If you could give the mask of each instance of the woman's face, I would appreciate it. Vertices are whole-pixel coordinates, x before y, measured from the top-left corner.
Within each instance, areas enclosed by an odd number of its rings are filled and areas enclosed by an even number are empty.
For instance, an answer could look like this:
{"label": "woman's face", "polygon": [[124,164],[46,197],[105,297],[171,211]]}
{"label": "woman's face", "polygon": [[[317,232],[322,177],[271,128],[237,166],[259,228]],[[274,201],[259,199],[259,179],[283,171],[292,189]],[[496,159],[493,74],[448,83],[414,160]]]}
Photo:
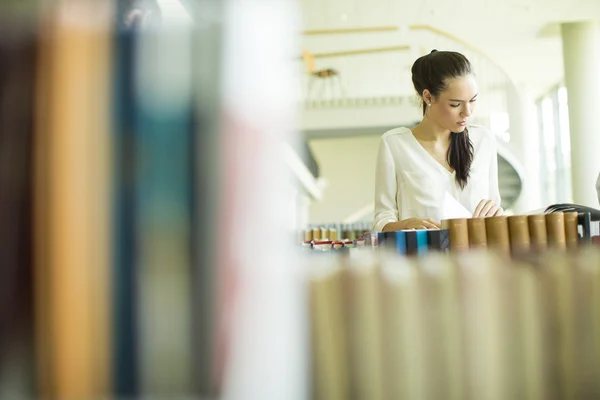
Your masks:
{"label": "woman's face", "polygon": [[433,98],[429,101],[426,96],[425,101],[429,102],[432,104],[428,107],[427,116],[434,122],[441,127],[452,132],[463,132],[469,119],[474,111],[477,94],[477,87],[475,79],[472,75],[467,75],[462,77],[447,79],[447,86],[445,90],[441,92],[437,98]]}

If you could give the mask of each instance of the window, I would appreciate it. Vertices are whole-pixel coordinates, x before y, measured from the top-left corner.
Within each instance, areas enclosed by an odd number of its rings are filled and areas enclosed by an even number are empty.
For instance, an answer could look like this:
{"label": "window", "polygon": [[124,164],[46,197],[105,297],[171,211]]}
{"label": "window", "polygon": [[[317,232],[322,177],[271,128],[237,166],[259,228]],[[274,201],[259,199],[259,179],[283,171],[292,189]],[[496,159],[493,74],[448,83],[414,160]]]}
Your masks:
{"label": "window", "polygon": [[540,99],[537,104],[540,130],[541,155],[540,160],[543,179],[542,190],[542,202],[547,205],[555,203],[572,202],[571,169],[570,138],[568,112],[568,105],[567,92],[565,86],[559,86]]}

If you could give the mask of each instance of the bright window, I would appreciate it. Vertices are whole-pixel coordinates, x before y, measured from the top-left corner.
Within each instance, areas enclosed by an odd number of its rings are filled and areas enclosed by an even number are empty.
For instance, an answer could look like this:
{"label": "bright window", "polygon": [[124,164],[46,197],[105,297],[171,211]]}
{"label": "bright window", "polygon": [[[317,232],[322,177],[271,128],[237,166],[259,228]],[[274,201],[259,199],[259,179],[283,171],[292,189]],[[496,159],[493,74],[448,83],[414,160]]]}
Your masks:
{"label": "bright window", "polygon": [[542,193],[542,202],[547,205],[555,203],[572,202],[571,168],[570,140],[567,91],[564,86],[559,86],[540,99],[537,104],[540,128],[540,142],[542,150],[540,161],[543,180]]}

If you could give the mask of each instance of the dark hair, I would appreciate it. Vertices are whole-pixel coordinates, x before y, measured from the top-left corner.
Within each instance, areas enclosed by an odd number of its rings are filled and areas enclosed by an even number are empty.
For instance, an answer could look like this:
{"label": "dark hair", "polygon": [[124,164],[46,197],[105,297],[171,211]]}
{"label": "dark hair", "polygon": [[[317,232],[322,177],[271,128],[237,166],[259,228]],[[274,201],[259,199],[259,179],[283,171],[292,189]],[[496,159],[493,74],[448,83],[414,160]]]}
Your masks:
{"label": "dark hair", "polygon": [[[411,70],[413,84],[416,91],[421,97],[424,90],[428,89],[432,96],[436,97],[447,88],[447,80],[472,74],[471,64],[465,56],[457,52],[432,50],[432,52],[417,59],[414,63]],[[467,183],[470,173],[470,169],[473,159],[473,146],[468,134],[467,128],[462,132],[451,132],[450,143],[447,155],[447,160],[450,166],[455,170],[456,176],[456,181],[462,189]],[[423,115],[425,115],[427,106],[423,100]]]}

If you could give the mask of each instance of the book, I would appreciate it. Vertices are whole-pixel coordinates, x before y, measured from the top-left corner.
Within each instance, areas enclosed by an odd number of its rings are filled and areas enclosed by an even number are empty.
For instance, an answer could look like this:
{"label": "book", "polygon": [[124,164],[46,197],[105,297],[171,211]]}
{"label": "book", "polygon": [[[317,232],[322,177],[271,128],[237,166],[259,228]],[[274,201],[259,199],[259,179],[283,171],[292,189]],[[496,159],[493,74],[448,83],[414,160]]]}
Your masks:
{"label": "book", "polygon": [[565,234],[566,244],[567,248],[572,250],[578,248],[580,239],[578,232],[578,212],[574,211],[572,212],[564,212],[564,218]]}
{"label": "book", "polygon": [[463,218],[457,219],[450,219],[442,220],[441,223],[443,229],[447,229],[449,233],[449,238],[450,250],[455,252],[459,252],[468,250],[469,246],[469,241],[467,219]]}
{"label": "book", "polygon": [[396,250],[399,254],[406,255],[407,253],[407,245],[406,232],[404,231],[396,231],[395,234],[395,240]]}
{"label": "book", "polygon": [[44,256],[42,280],[37,281],[39,294],[45,298],[35,301],[41,306],[37,329],[40,334],[47,337],[40,342],[44,349],[39,353],[39,398],[102,398],[111,392],[111,294],[110,269],[112,248],[109,237],[111,230],[110,177],[111,165],[110,126],[111,16],[113,11],[111,2],[98,3],[90,1],[70,0],[58,3],[44,24],[40,62],[45,68],[39,79],[38,107],[44,120],[38,127],[39,137],[44,137],[38,155],[42,170],[37,193],[45,204],[41,208],[39,232],[40,248]]}
{"label": "book", "polygon": [[528,221],[530,236],[531,249],[535,251],[542,251],[548,249],[548,238],[546,226],[546,220],[545,215],[541,214],[537,214],[528,216]]}
{"label": "book", "polygon": [[577,341],[576,334],[574,294],[574,277],[576,272],[570,255],[559,249],[553,249],[539,256],[537,266],[541,292],[541,301],[543,305],[542,328],[547,333],[544,337],[545,376],[549,399],[579,398],[578,390],[575,379],[579,369],[579,362],[576,358],[575,350]]}
{"label": "book", "polygon": [[191,47],[192,43],[191,27],[183,23],[175,28],[162,25],[143,31],[137,39],[135,57],[136,78],[135,103],[135,207],[136,250],[137,310],[139,385],[140,397],[151,396],[173,397],[193,392],[193,358],[191,353],[193,308],[191,303],[193,215],[191,202],[193,189],[193,112]]}
{"label": "book", "polygon": [[421,325],[419,323],[419,308],[416,259],[412,258],[399,259],[388,256],[381,259],[381,279],[382,337],[385,345],[383,355],[385,392],[388,399],[413,399],[422,398],[424,383],[426,375],[422,365],[423,360],[420,355],[422,343]]}
{"label": "book", "polygon": [[564,250],[567,248],[565,227],[564,214],[561,212],[554,212],[556,213],[546,214],[546,222],[548,238],[548,244],[549,248]]}
{"label": "book", "polygon": [[386,232],[381,232],[381,235],[377,234],[380,239],[378,239],[379,247],[391,249],[396,250],[397,244],[397,236],[395,231],[390,231]]}
{"label": "book", "polygon": [[134,397],[138,395],[137,334],[136,316],[137,282],[135,273],[136,235],[134,218],[135,152],[134,142],[135,134],[135,84],[134,80],[135,64],[135,33],[129,28],[119,26],[115,34],[113,71],[113,84],[114,88],[112,113],[113,129],[112,141],[113,163],[112,190],[114,194],[112,208],[114,222],[112,236],[114,253],[112,270],[114,290],[112,331],[113,341],[112,357],[113,361],[112,375],[113,389],[116,396],[125,397]]}
{"label": "book", "polygon": [[335,266],[327,264],[322,261],[314,268],[309,283],[309,302],[312,349],[312,362],[313,398],[321,400],[344,400],[349,398],[349,370],[348,347],[346,340],[346,331],[344,321],[344,309],[342,291],[342,270]]}
{"label": "book", "polygon": [[467,252],[455,256],[458,267],[460,321],[465,352],[464,359],[465,389],[464,398],[479,399],[509,399],[512,389],[510,383],[508,366],[505,361],[508,349],[507,334],[510,328],[507,324],[508,311],[506,306],[505,289],[510,286],[506,278],[506,266],[501,255],[488,252]]}
{"label": "book", "polygon": [[362,257],[354,257],[343,271],[344,279],[344,316],[348,341],[349,366],[350,370],[350,392],[354,398],[380,400],[384,399],[383,364],[383,346],[381,328],[381,311],[379,287],[379,271],[377,258],[364,253]]}
{"label": "book", "polygon": [[576,337],[574,357],[577,361],[578,368],[575,383],[582,397],[588,396],[592,398],[600,396],[600,383],[597,378],[597,372],[600,367],[600,290],[600,254],[595,248],[585,247],[576,252],[571,252],[571,266],[575,272],[573,278],[574,324]]}
{"label": "book", "polygon": [[509,216],[508,219],[510,241],[511,251],[512,255],[522,254],[529,251],[531,247],[531,242],[529,228],[528,217],[520,215],[518,216]]}
{"label": "book", "polygon": [[417,231],[413,230],[404,230],[406,245],[406,254],[410,256],[414,256],[418,254],[418,252]]}
{"label": "book", "polygon": [[[28,12],[16,13],[4,3],[0,8],[0,29],[2,36],[0,47],[0,95],[3,100],[0,104],[0,218],[2,222],[0,232],[0,398],[36,398],[36,364],[35,355],[40,349],[35,342],[37,325],[34,318],[39,315],[45,299],[39,298],[39,288],[46,284],[42,256],[36,250],[34,237],[40,227],[35,220],[34,209],[38,207],[34,186],[35,166],[39,166],[34,154],[39,142],[44,140],[36,131],[44,122],[36,116],[37,66],[40,36]],[[38,343],[47,338],[37,332]],[[21,5],[31,4],[25,0]]]}
{"label": "book", "polygon": [[427,230],[428,246],[428,250],[430,251],[447,252],[449,249],[449,231],[446,229],[440,229],[438,230]]}
{"label": "book", "polygon": [[417,250],[417,254],[421,256],[427,253],[429,248],[428,230],[417,230],[416,232]]}
{"label": "book", "polygon": [[418,313],[421,347],[420,345],[421,363],[424,375],[433,378],[421,387],[424,398],[436,399],[440,398],[457,400],[466,398],[463,389],[464,377],[463,373],[465,367],[463,358],[464,350],[461,335],[462,330],[460,326],[461,310],[458,299],[458,271],[453,259],[440,253],[435,253],[425,257],[419,257],[417,271]]}
{"label": "book", "polygon": [[496,217],[491,217],[485,218],[486,233],[487,237],[488,248],[492,249],[506,256],[510,256],[510,239],[508,223],[508,216],[498,216]]}
{"label": "book", "polygon": [[469,240],[469,248],[474,249],[482,248],[486,248],[487,246],[486,224],[484,218],[471,218],[467,220]]}
{"label": "book", "polygon": [[514,386],[519,390],[513,398],[542,399],[547,397],[544,379],[544,358],[546,354],[543,340],[546,332],[542,331],[542,306],[539,281],[536,276],[536,269],[532,264],[516,261],[511,268],[515,275],[513,285],[514,291],[510,294],[515,301],[510,311],[515,319],[513,321],[512,336],[515,340],[509,351],[515,352],[509,366],[513,373]]}

